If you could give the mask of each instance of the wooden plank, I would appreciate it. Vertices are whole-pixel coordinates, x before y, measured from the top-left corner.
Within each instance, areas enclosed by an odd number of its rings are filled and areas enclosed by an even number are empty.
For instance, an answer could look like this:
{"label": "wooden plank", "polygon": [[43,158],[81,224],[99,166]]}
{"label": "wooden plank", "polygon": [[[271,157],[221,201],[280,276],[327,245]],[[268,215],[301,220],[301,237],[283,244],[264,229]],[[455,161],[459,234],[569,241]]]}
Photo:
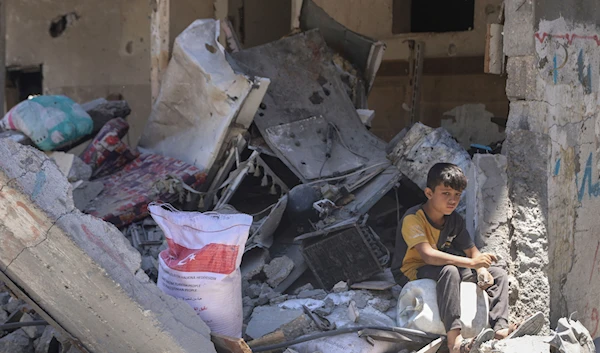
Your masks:
{"label": "wooden plank", "polygon": [[396,284],[391,282],[385,281],[363,281],[365,282],[356,283],[351,285],[352,290],[353,289],[357,289],[376,290],[382,291],[387,290],[391,288]]}
{"label": "wooden plank", "polygon": [[[484,56],[476,56],[474,57],[462,57],[440,58],[425,58],[423,64],[423,75],[457,75],[480,74],[484,73]],[[377,76],[408,76],[409,70],[409,62],[405,60],[384,60],[379,68]]]}
{"label": "wooden plank", "polygon": [[169,58],[169,43],[170,7],[170,0],[151,0],[151,22],[150,35],[151,57],[151,92],[152,104],[154,103],[159,94],[162,76],[168,64]]}
{"label": "wooden plank", "polygon": [[494,74],[502,74],[504,70],[503,34],[502,36],[503,26],[498,24],[488,24],[486,36],[485,56],[484,65],[484,72]]}
{"label": "wooden plank", "polygon": [[218,353],[252,353],[252,351],[243,339],[226,336],[214,333],[211,333],[211,339],[214,344],[216,349]]}

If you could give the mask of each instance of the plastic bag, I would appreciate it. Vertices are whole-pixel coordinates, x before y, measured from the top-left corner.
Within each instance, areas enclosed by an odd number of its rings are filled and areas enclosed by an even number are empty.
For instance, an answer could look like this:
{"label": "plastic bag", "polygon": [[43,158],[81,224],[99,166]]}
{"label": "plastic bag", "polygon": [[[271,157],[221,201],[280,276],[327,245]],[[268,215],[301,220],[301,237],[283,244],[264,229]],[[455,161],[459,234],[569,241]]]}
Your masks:
{"label": "plastic bag", "polygon": [[221,214],[213,212],[202,213],[177,211],[172,206],[165,204],[161,205],[153,203],[149,205],[150,214],[163,231],[168,243],[168,248],[160,253],[159,262],[158,287],[165,293],[184,300],[196,311],[214,333],[241,338],[243,318],[240,264],[252,220],[251,216],[244,214]]}
{"label": "plastic bag", "polygon": [[66,96],[38,96],[21,102],[10,110],[0,121],[0,128],[7,130],[16,130],[21,132],[32,140],[39,149],[46,151],[52,150],[77,140],[91,133],[93,128],[93,122],[90,116],[85,112],[81,106]]}

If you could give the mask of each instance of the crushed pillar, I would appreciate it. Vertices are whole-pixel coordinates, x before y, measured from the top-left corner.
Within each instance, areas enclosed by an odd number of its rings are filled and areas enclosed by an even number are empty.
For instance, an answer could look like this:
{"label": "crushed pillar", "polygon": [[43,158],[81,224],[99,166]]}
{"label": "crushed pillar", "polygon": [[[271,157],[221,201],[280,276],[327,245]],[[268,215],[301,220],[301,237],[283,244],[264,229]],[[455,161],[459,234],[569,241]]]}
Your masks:
{"label": "crushed pillar", "polygon": [[210,336],[210,330],[188,305],[162,293],[140,268],[141,258],[116,227],[94,217],[80,213],[73,205],[70,185],[55,165],[41,152],[6,139],[0,139],[0,217],[3,221],[0,227],[0,270],[11,280],[36,304],[44,310],[44,319],[55,323],[78,340],[82,347],[92,352],[215,352]]}

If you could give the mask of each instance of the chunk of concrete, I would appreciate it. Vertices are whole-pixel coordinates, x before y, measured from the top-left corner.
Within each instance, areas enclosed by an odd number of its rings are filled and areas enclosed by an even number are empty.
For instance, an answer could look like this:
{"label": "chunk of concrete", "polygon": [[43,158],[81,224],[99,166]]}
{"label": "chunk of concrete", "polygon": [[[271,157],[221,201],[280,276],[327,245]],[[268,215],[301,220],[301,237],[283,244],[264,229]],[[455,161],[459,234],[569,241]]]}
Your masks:
{"label": "chunk of concrete", "polygon": [[53,340],[58,342],[58,339],[54,336],[58,336],[57,332],[52,326],[48,325],[45,328],[41,336],[34,343],[35,349],[35,353],[48,353]]}
{"label": "chunk of concrete", "polygon": [[[27,326],[22,328],[23,331],[33,340],[34,340],[40,337],[43,333],[45,326]],[[19,321],[23,323],[26,322],[36,321],[35,320],[32,316],[25,312]]]}
{"label": "chunk of concrete", "polygon": [[104,189],[104,184],[99,181],[84,181],[79,185],[72,191],[73,199],[76,208],[80,210],[84,210],[92,200],[94,200]]}
{"label": "chunk of concrete", "polygon": [[334,285],[333,289],[332,287],[332,292],[337,293],[348,291],[348,285],[346,282],[342,281],[341,281]]}
{"label": "chunk of concrete", "polygon": [[255,307],[253,313],[245,334],[254,339],[257,339],[276,330],[282,326],[294,320],[303,315],[303,311],[296,309],[284,309],[277,307],[265,306]]}
{"label": "chunk of concrete", "polygon": [[249,281],[255,276],[261,273],[265,264],[269,261],[270,257],[268,250],[258,247],[257,247],[248,251],[243,255],[242,262],[240,268],[243,278]]}
{"label": "chunk of concrete", "polygon": [[[429,170],[434,164],[443,162],[457,164],[466,176],[472,164],[469,154],[464,149],[445,129],[441,128],[434,129],[421,123],[415,123],[407,133],[396,145],[388,156],[399,169],[406,176],[422,189],[426,189],[427,175]],[[457,208],[458,212],[464,216],[466,199],[464,194]]]}
{"label": "chunk of concrete", "polygon": [[48,322],[54,321],[64,330],[76,338],[89,350],[95,352],[180,352],[215,351],[206,325],[187,304],[162,293],[140,269],[141,257],[116,227],[91,216],[82,214],[73,207],[70,184],[53,163],[42,153],[32,148],[23,146],[4,138],[0,143],[0,214],[3,245],[0,249],[0,269],[17,286],[27,293],[44,312],[39,314]]}
{"label": "chunk of concrete", "polygon": [[326,292],[322,289],[315,289],[313,290],[309,290],[300,292],[297,296],[298,299],[305,299],[309,298],[319,300],[323,300],[327,296],[327,292]]}
{"label": "chunk of concrete", "polygon": [[29,336],[25,333],[23,329],[19,329],[1,338],[0,339],[0,352],[29,353],[34,353],[33,344]]}
{"label": "chunk of concrete", "polygon": [[294,267],[294,263],[288,256],[283,256],[273,259],[268,265],[264,266],[263,270],[267,278],[267,282],[271,287],[275,287],[285,280],[292,271]]}

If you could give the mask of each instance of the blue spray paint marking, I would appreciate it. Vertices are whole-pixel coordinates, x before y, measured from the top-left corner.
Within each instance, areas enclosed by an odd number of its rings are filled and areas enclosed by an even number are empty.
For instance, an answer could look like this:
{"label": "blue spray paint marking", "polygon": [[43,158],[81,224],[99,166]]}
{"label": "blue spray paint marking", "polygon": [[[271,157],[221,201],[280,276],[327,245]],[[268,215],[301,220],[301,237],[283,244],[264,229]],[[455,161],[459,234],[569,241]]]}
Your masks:
{"label": "blue spray paint marking", "polygon": [[591,71],[591,65],[588,65],[586,74],[584,74],[584,64],[583,51],[584,50],[580,49],[577,61],[578,76],[579,82],[583,85],[585,94],[589,94],[592,92]]}
{"label": "blue spray paint marking", "polygon": [[45,183],[46,179],[46,175],[44,171],[40,170],[36,175],[36,181],[35,179],[34,189],[32,194],[32,198],[36,198],[39,193],[41,192],[42,188]]}
{"label": "blue spray paint marking", "polygon": [[581,202],[585,194],[585,190],[587,185],[587,192],[590,197],[596,197],[600,196],[600,182],[595,182],[597,183],[592,184],[592,154],[591,152],[587,160],[581,185],[579,185],[577,174],[576,177],[576,184],[578,191],[578,200]]}
{"label": "blue spray paint marking", "polygon": [[561,159],[559,158],[556,162],[554,171],[554,175],[557,176],[559,174],[561,163]]}
{"label": "blue spray paint marking", "polygon": [[553,61],[554,68],[553,73],[553,78],[554,84],[557,84],[558,78],[557,60],[556,54],[555,56],[554,54]]}

